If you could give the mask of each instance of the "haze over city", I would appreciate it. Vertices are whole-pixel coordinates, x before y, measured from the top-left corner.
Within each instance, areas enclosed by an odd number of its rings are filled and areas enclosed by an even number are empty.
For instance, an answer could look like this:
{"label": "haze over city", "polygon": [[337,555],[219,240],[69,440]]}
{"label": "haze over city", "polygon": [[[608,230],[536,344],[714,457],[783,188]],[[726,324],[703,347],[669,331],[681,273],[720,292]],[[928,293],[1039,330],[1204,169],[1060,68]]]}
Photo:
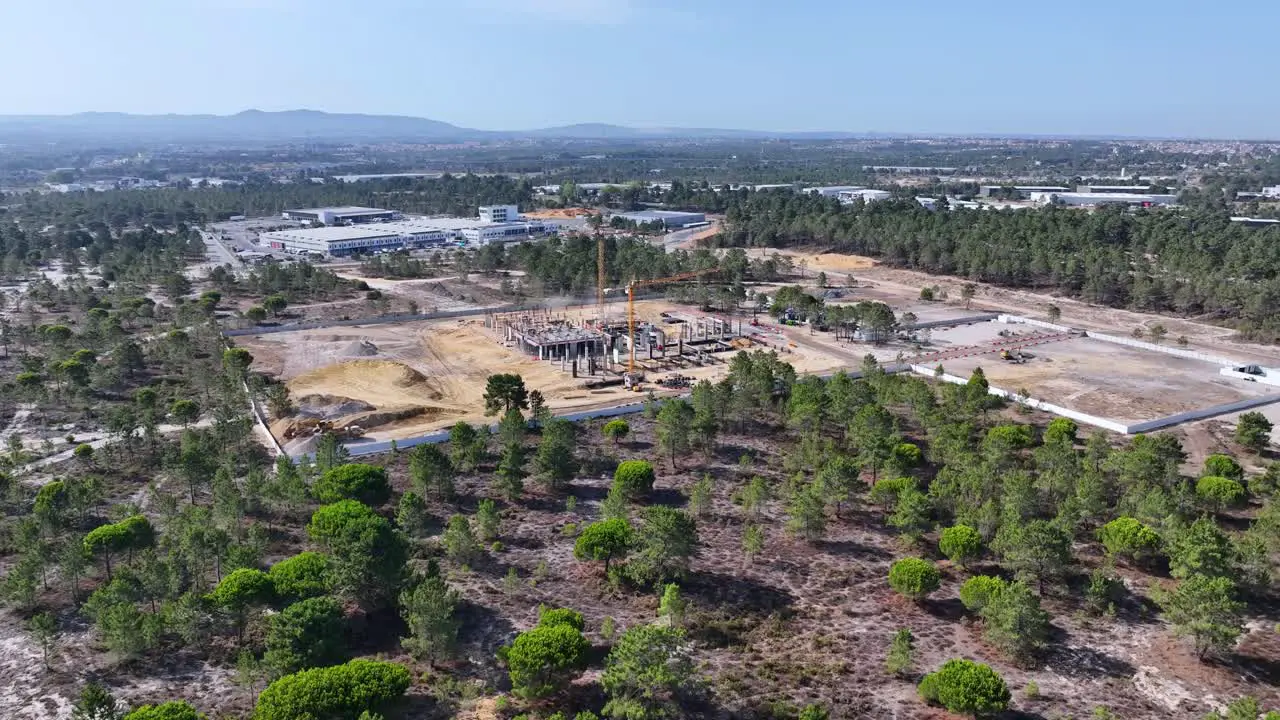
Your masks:
{"label": "haze over city", "polygon": [[1222,13],[1214,5],[1187,1],[1035,3],[1001,6],[935,2],[910,3],[732,2],[725,0],[479,0],[475,2],[302,0],[127,0],[107,4],[72,0],[60,3],[4,3],[0,25],[8,29],[0,60],[8,69],[0,114],[46,115],[95,111],[232,114],[249,108],[412,115],[479,129],[518,130],[591,122],[643,127],[736,128],[759,130],[936,133],[989,133],[1266,139],[1280,136],[1280,94],[1266,90],[1280,5],[1250,1]]}

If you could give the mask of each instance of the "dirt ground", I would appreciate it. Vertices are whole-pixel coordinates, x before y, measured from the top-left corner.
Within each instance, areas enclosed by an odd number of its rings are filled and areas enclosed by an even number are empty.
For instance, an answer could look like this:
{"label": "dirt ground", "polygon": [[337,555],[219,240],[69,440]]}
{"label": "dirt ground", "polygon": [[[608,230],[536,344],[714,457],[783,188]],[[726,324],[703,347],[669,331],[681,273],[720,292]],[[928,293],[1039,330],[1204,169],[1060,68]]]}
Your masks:
{"label": "dirt ground", "polygon": [[[1275,642],[1271,618],[1252,618],[1233,664],[1199,663],[1187,644],[1175,638],[1142,601],[1127,601],[1114,619],[1089,617],[1078,611],[1080,589],[1097,557],[1086,552],[1069,585],[1043,598],[1053,620],[1054,645],[1042,664],[1030,669],[1012,664],[982,639],[982,628],[961,609],[957,589],[969,575],[995,571],[982,563],[965,571],[936,556],[932,534],[917,550],[904,549],[877,510],[863,505],[829,519],[827,538],[812,544],[784,535],[785,503],[771,500],[758,523],[766,529],[765,550],[752,562],[745,562],[740,550],[745,519],[732,497],[753,473],[781,483],[788,446],[775,437],[727,436],[714,459],[682,458],[675,469],[661,460],[654,501],[680,504],[691,485],[707,471],[714,480],[712,509],[697,522],[702,546],[681,589],[690,606],[688,624],[696,661],[726,717],[794,717],[795,709],[809,702],[823,702],[836,720],[939,720],[955,717],[920,704],[915,687],[918,677],[894,678],[882,669],[891,634],[905,626],[916,636],[916,669],[925,672],[956,656],[988,662],[1005,678],[1015,697],[1010,718],[1085,718],[1095,706],[1105,706],[1126,720],[1193,720],[1245,693],[1273,706],[1278,697],[1270,678]],[[485,657],[515,633],[536,623],[538,605],[573,608],[585,614],[588,637],[600,644],[602,623],[609,617],[620,630],[651,621],[657,613],[657,597],[610,590],[597,566],[571,561],[574,537],[560,529],[597,520],[609,480],[585,468],[568,491],[578,499],[574,509],[540,491],[520,504],[503,504],[502,552],[449,577],[486,621],[485,627],[470,625],[463,640],[469,656]],[[943,572],[943,587],[922,605],[896,597],[884,579],[892,560],[916,552],[937,561]],[[614,460],[654,457],[653,423],[640,417],[632,419],[633,437],[618,448],[600,441],[599,422],[590,422],[581,433],[579,451],[591,467],[612,467]],[[1154,578],[1124,569],[1125,582],[1135,593],[1146,594]],[[459,492],[481,496],[493,493],[484,481],[462,478]],[[1039,698],[1026,699],[1022,689],[1032,680],[1039,686]],[[520,582],[513,589],[503,577],[512,568]],[[748,472],[737,466],[742,455],[752,458]],[[392,475],[403,479],[403,457]],[[776,710],[790,704],[792,715]]]}
{"label": "dirt ground", "polygon": [[[1234,330],[1196,320],[1170,317],[1099,306],[1077,300],[1044,293],[995,287],[984,283],[977,283],[977,293],[972,302],[972,309],[1014,313],[1043,319],[1049,305],[1056,305],[1061,311],[1061,324],[1125,335],[1136,329],[1161,324],[1167,329],[1170,342],[1180,336],[1188,338],[1189,349],[1226,355],[1247,362],[1273,366],[1280,365],[1280,346],[1260,345],[1239,340]],[[825,252],[821,249],[749,250],[753,258],[777,253],[793,257],[798,262],[804,259],[806,273],[813,277],[820,271],[827,272],[831,284],[840,285],[848,274],[853,274],[860,286],[870,285],[877,291],[899,298],[899,303],[918,303],[920,288],[936,286],[947,294],[948,300],[944,304],[963,308],[960,292],[964,280],[889,267],[870,257]]]}
{"label": "dirt ground", "polygon": [[1027,389],[1032,397],[1127,424],[1149,420],[1205,407],[1271,394],[1276,389],[1218,375],[1218,365],[1120,346],[1086,338],[1077,338],[1028,348],[1025,352],[1033,356],[1024,364],[1002,362],[995,354],[944,361],[944,369],[950,373],[968,377],[976,367],[981,367],[992,385],[1011,391]]}
{"label": "dirt ground", "polygon": [[[359,424],[373,440],[401,439],[448,427],[458,421],[483,422],[483,388],[489,374],[520,373],[529,388],[541,391],[554,411],[571,411],[608,407],[634,401],[638,396],[619,387],[585,388],[586,378],[575,379],[559,361],[542,361],[518,351],[477,318],[320,329],[242,337],[238,342],[255,357],[253,368],[287,381],[295,402],[343,408],[329,419],[347,418],[349,424]],[[752,328],[744,317],[741,325],[754,339],[752,349],[776,350],[800,372],[824,372],[855,365],[863,353],[834,349],[806,341],[804,329],[773,327]],[[713,364],[682,369],[638,359],[651,380],[647,387],[666,395],[652,380],[672,371],[697,379],[718,380],[726,375],[732,352],[713,354]],[[636,302],[638,320],[660,323],[663,312],[692,321],[702,314],[683,306],[656,300]],[[554,317],[577,322],[596,315],[595,307],[552,310]],[[378,411],[376,422],[371,423],[365,408],[347,407],[348,400]],[[289,421],[273,423],[273,431],[284,440]],[[418,407],[422,412],[397,420],[392,414]],[[622,307],[610,306],[608,317],[621,319]]]}
{"label": "dirt ground", "polygon": [[567,208],[542,209],[521,213],[522,216],[543,219],[574,219],[578,217],[594,214],[592,210],[588,208],[578,207],[570,207]]}

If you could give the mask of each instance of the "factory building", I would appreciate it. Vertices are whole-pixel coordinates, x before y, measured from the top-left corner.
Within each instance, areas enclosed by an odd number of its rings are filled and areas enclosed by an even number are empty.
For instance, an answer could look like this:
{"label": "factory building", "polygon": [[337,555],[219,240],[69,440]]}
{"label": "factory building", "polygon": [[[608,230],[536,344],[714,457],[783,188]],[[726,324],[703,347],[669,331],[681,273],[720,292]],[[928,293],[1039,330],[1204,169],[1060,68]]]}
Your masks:
{"label": "factory building", "polygon": [[847,192],[865,190],[865,186],[821,186],[817,187],[804,188],[803,192],[813,194],[821,195],[825,197],[837,197],[842,192]]}
{"label": "factory building", "polygon": [[338,226],[276,231],[259,234],[259,242],[273,249],[296,254],[309,253],[336,257],[406,249],[421,249],[461,242],[474,245],[511,241],[555,232],[559,228],[555,223],[534,220],[499,223],[491,223],[476,219],[410,217],[403,220],[353,226]]}
{"label": "factory building", "polygon": [[444,245],[453,236],[444,230],[422,227],[392,227],[396,223],[385,223],[370,227],[350,226],[340,226],[277,231],[262,233],[258,242],[270,248],[296,254],[317,254],[337,257],[355,254],[368,254],[380,251],[408,248],[421,248]]}
{"label": "factory building", "polygon": [[1015,186],[993,185],[985,185],[980,187],[980,196],[987,197],[998,194],[1005,189],[1012,189],[1019,198],[1026,199],[1031,197],[1033,193],[1062,193],[1069,192],[1069,188],[1061,186]]}
{"label": "factory building", "polygon": [[1146,194],[1151,192],[1150,186],[1144,185],[1079,185],[1074,192],[1081,193],[1129,193]]}
{"label": "factory building", "polygon": [[1130,193],[1115,193],[1037,192],[1031,194],[1031,201],[1042,204],[1087,207],[1110,204],[1120,204],[1145,207],[1159,206],[1176,204],[1177,196],[1170,194]]}
{"label": "factory building", "polygon": [[479,206],[479,213],[480,220],[490,223],[500,223],[511,222],[519,219],[521,217],[517,205],[492,205],[490,206]]}
{"label": "factory building", "polygon": [[400,215],[398,211],[364,207],[347,206],[285,210],[282,214],[284,219],[328,225],[345,225],[387,221],[398,219]]}
{"label": "factory building", "polygon": [[1276,198],[1280,199],[1280,185],[1263,187],[1261,193],[1264,197],[1271,198]]}
{"label": "factory building", "polygon": [[614,215],[635,223],[639,225],[661,222],[666,229],[679,228],[706,222],[705,214],[701,213],[663,210],[645,210],[633,212],[621,213]]}
{"label": "factory building", "polygon": [[892,195],[890,191],[863,188],[855,190],[843,190],[838,193],[837,197],[842,203],[851,204],[860,200],[864,202],[872,202],[890,199]]}

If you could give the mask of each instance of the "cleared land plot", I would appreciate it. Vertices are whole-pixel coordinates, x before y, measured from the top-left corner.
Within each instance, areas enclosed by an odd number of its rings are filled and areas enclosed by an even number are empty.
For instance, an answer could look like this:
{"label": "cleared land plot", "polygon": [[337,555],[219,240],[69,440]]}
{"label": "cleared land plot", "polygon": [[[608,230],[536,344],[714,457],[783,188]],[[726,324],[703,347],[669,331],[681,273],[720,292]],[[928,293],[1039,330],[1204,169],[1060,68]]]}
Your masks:
{"label": "cleared land plot", "polygon": [[[541,390],[550,407],[561,412],[607,407],[635,401],[637,395],[620,387],[585,388],[588,378],[575,378],[556,361],[540,361],[509,346],[479,318],[470,318],[299,331],[237,338],[254,357],[254,369],[277,377],[287,382],[294,400],[309,417],[333,421],[335,427],[358,425],[374,440],[401,439],[448,427],[460,420],[484,422],[483,397],[486,378],[495,373],[519,373],[530,390]],[[856,365],[847,355],[790,339],[804,331],[789,328],[786,332],[758,333],[753,349],[776,350],[800,372],[825,372]],[[726,375],[733,352],[714,353],[710,364],[691,367],[662,366],[640,358],[638,363],[650,377],[645,389],[671,395],[652,382],[667,373],[678,373],[696,379],[718,380]],[[660,324],[662,311],[691,321],[699,315],[686,307],[660,301],[637,302],[637,316]],[[295,417],[274,422],[272,429],[282,440],[298,440],[289,429],[296,421]],[[594,308],[557,311],[557,317],[580,318],[595,314]],[[624,308],[610,307],[611,315]],[[289,445],[290,452],[302,450]]]}
{"label": "cleared land plot", "polygon": [[1011,391],[1027,389],[1032,397],[1090,414],[1129,423],[1150,420],[1186,411],[1270,394],[1274,388],[1220,376],[1217,365],[1117,345],[1087,338],[1079,338],[1026,348],[1031,357],[1025,364],[1003,362],[996,353],[948,360],[942,364],[948,373],[965,376],[981,366],[992,385]]}

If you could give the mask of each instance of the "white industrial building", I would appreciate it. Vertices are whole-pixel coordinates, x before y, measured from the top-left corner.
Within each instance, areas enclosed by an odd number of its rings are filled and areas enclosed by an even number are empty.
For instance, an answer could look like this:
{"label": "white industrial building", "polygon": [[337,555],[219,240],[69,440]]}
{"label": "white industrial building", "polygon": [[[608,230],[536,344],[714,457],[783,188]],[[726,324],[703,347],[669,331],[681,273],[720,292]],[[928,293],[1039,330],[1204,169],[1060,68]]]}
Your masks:
{"label": "white industrial building", "polygon": [[285,210],[282,214],[284,219],[309,222],[327,225],[346,225],[395,220],[401,218],[398,211],[364,207],[346,206],[338,207],[310,208]]}
{"label": "white industrial building", "polygon": [[1145,207],[1159,206],[1176,204],[1177,196],[1170,194],[1130,193],[1061,192],[1037,192],[1031,194],[1031,200],[1036,203],[1057,205],[1087,207],[1110,204],[1120,204]]}
{"label": "white industrial building", "polygon": [[1075,192],[1080,193],[1107,193],[1111,194],[1122,193],[1129,193],[1146,194],[1150,192],[1150,186],[1146,185],[1082,185],[1077,186]]}
{"label": "white industrial building", "polygon": [[848,192],[865,190],[865,186],[821,186],[817,187],[804,188],[803,192],[812,194],[816,194],[828,197],[838,197],[841,192]]}
{"label": "white industrial building", "polygon": [[1280,184],[1275,186],[1263,187],[1261,193],[1264,197],[1273,198],[1280,198]]}
{"label": "white industrial building", "polygon": [[479,213],[480,220],[490,223],[503,223],[517,220],[521,217],[517,205],[491,205],[489,206],[479,206]]}
{"label": "white industrial building", "polygon": [[1019,198],[1028,199],[1035,193],[1062,193],[1069,192],[1069,188],[1062,186],[1035,186],[1019,185],[1015,186],[993,185],[984,185],[980,187],[980,196],[987,197],[994,195],[1007,188],[1013,190]]}
{"label": "white industrial building", "polygon": [[662,223],[665,228],[681,228],[706,222],[705,214],[701,213],[691,212],[660,210],[645,210],[632,212],[619,213],[614,216],[642,225],[658,222]]}
{"label": "white industrial building", "polygon": [[851,204],[860,200],[864,202],[872,202],[886,200],[892,198],[892,193],[888,191],[874,189],[863,188],[854,190],[843,190],[838,193],[837,197],[842,203]]}
{"label": "white industrial building", "polygon": [[534,219],[495,223],[487,222],[481,219],[408,217],[400,220],[370,224],[284,230],[261,233],[258,242],[270,248],[296,254],[309,253],[334,257],[406,249],[420,249],[460,242],[476,245],[507,241],[552,233],[559,229],[557,224]]}

